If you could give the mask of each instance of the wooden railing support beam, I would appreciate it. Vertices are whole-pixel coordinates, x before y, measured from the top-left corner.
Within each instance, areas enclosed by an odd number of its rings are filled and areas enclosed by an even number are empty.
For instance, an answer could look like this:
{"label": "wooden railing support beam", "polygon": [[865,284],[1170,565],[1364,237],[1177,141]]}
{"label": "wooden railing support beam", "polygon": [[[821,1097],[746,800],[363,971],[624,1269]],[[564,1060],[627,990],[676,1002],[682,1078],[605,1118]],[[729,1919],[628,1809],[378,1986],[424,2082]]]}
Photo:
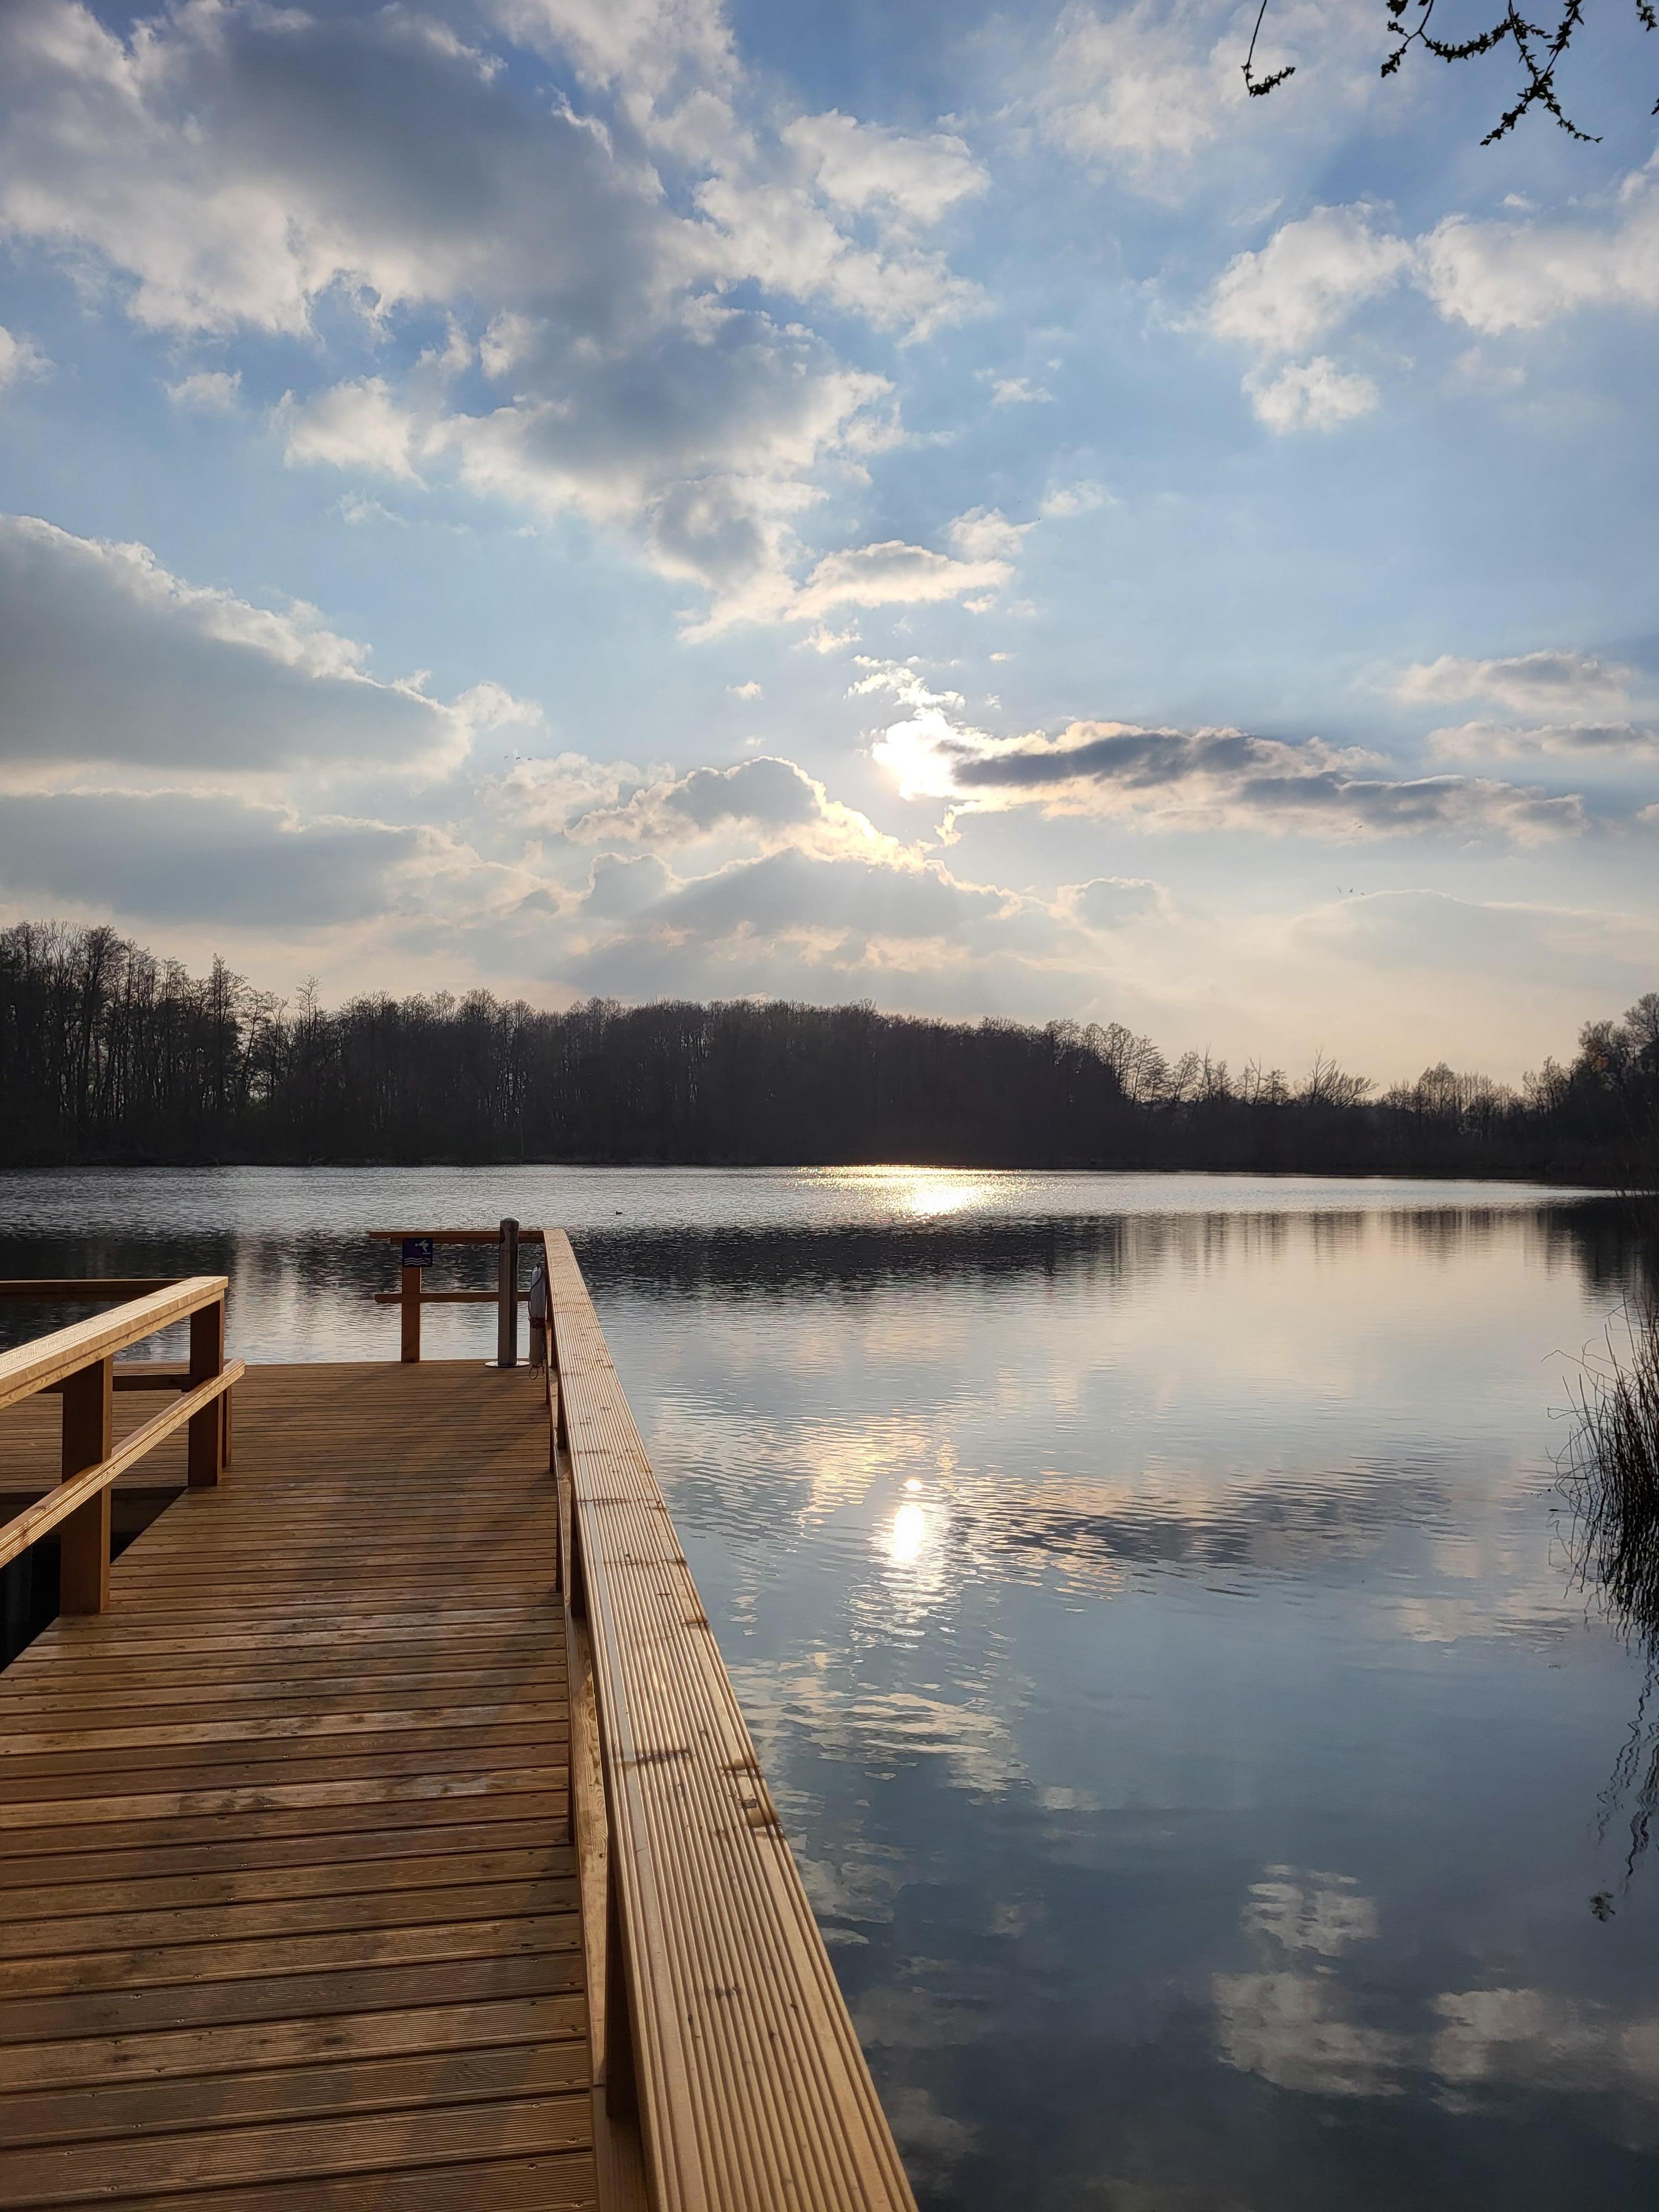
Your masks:
{"label": "wooden railing support beam", "polygon": [[517,1365],[517,1261],[520,1224],[510,1217],[501,1222],[498,1286],[499,1296],[497,1366],[505,1370]]}
{"label": "wooden railing support beam", "polygon": [[[111,1493],[106,1487],[74,1510],[60,1525],[60,1612],[70,1614],[95,1614],[108,1609],[111,1547]],[[65,1378],[62,1389],[61,1480],[67,1481],[109,1459],[112,1445],[113,1355],[98,1360]]]}
{"label": "wooden railing support beam", "polygon": [[418,1266],[403,1266],[400,1275],[401,1330],[400,1358],[403,1364],[418,1364],[421,1358],[421,1316],[422,1269]]}
{"label": "wooden railing support beam", "polygon": [[[216,1486],[227,1457],[227,1425],[221,1402],[216,1401],[190,1418],[187,1432],[187,1479],[190,1488]],[[188,1383],[193,1388],[218,1376],[224,1369],[225,1307],[222,1297],[191,1315]]]}

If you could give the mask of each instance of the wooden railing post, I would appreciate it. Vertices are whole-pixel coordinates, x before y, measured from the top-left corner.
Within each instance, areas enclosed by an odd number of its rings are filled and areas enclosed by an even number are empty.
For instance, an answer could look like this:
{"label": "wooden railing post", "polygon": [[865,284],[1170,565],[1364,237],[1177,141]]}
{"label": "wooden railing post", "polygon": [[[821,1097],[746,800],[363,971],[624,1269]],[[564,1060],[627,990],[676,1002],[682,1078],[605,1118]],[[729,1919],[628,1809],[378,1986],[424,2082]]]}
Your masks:
{"label": "wooden railing post", "polygon": [[[224,1462],[225,1425],[216,1401],[190,1418],[187,1429],[187,1478],[190,1487],[216,1486],[218,1483]],[[220,1374],[224,1368],[225,1308],[222,1296],[191,1315],[188,1383],[192,1388]]]}
{"label": "wooden railing post", "polygon": [[404,1265],[401,1270],[400,1283],[401,1302],[401,1359],[404,1364],[417,1364],[421,1358],[421,1299],[423,1270],[418,1266]]}
{"label": "wooden railing post", "polygon": [[520,1224],[516,1219],[505,1218],[501,1221],[498,1289],[498,1344],[496,1365],[501,1369],[511,1369],[517,1365],[517,1257]]}
{"label": "wooden railing post", "polygon": [[[59,1611],[66,1614],[99,1613],[108,1608],[111,1543],[111,1492],[106,1486],[70,1514],[61,1525]],[[68,1376],[62,1385],[61,1477],[66,1480],[108,1459],[112,1449],[113,1354]]]}

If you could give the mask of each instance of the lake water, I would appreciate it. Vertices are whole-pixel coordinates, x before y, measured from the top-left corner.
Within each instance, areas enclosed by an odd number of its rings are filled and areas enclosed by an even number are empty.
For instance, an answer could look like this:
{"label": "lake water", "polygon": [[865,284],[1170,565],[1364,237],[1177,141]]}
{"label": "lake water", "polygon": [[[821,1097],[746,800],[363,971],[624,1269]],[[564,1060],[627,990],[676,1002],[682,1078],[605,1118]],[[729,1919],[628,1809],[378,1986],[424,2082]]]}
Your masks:
{"label": "lake water", "polygon": [[[1659,2203],[1659,1905],[1617,1766],[1644,1722],[1643,1668],[1572,1582],[1569,1528],[1552,1486],[1575,1359],[1620,1303],[1630,1262],[1611,1204],[1494,1186],[864,1170],[785,1172],[535,1170],[88,1173],[0,1176],[0,1273],[228,1272],[232,1350],[252,1359],[396,1356],[397,1315],[367,1302],[394,1266],[365,1229],[549,1222],[569,1226],[924,2205],[975,2212],[1298,2212],[1453,2206],[1463,2212]],[[489,1352],[492,1311],[430,1310],[430,1353]],[[443,1283],[484,1282],[494,1255],[441,1257]],[[14,1335],[45,1320],[0,1310]]]}

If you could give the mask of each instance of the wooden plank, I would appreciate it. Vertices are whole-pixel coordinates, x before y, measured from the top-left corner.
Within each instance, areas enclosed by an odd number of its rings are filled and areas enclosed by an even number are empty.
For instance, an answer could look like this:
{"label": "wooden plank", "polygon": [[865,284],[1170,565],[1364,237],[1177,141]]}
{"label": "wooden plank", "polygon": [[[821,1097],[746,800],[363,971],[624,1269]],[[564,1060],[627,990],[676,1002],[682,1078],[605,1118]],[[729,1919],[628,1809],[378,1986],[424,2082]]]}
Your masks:
{"label": "wooden plank", "polygon": [[[516,1820],[538,1818],[553,1824],[557,1841],[567,1840],[568,1808],[564,1788],[539,1769],[470,1778],[415,1795],[404,1790],[394,1798],[396,1828],[388,1826],[387,1798],[383,1791],[347,1804],[306,1804],[244,1814],[234,1822],[235,1852],[246,1855],[254,1844],[268,1841],[329,1856],[370,1855],[370,1846],[392,1848],[395,1835],[421,1827],[471,1826],[482,1814]],[[0,1860],[9,1875],[33,1860],[78,1856],[94,1866],[110,1867],[121,1851],[147,1853],[162,1870],[184,1847],[207,1846],[204,1859],[233,1831],[220,1813],[194,1817],[156,1815],[93,1826],[77,1822],[53,1828],[20,1820],[18,1832],[30,1852],[15,1859],[9,1844],[0,1847]],[[38,1879],[18,1871],[17,1879]]]}
{"label": "wooden plank", "polygon": [[335,1755],[297,1756],[294,1747],[256,1745],[240,1756],[234,1747],[210,1747],[200,1759],[179,1757],[150,1765],[119,1764],[107,1753],[89,1764],[63,1759],[21,1774],[0,1768],[0,1829],[13,1826],[34,1807],[55,1822],[130,1819],[134,1796],[112,1796],[113,1791],[144,1792],[143,1802],[199,1811],[204,1805],[180,1801],[211,1800],[206,1808],[234,1813],[249,1798],[270,1799],[277,1789],[290,1794],[277,1802],[306,1803],[294,1791],[332,1793],[315,1802],[362,1804],[381,1801],[407,1780],[465,1782],[511,1762],[524,1771],[565,1782],[568,1756],[566,1741],[508,1734],[483,1743],[450,1741],[424,1751],[401,1738],[384,1737],[337,1747]]}
{"label": "wooden plank", "polygon": [[23,1887],[9,1885],[5,1898],[8,1918],[0,1927],[0,1948],[11,1954],[33,1946],[54,1948],[58,1940],[50,1923],[66,1917],[152,1915],[172,1911],[262,1905],[269,1901],[336,1900],[343,1906],[360,1894],[409,1904],[425,1888],[443,1889],[470,1881],[477,1886],[538,1881],[562,1899],[574,1875],[574,1855],[568,1846],[541,1845],[460,1851],[438,1850],[417,1856],[297,1866],[289,1863],[217,1872],[198,1869],[186,1875],[158,1875]]}
{"label": "wooden plank", "polygon": [[591,2140],[587,2099],[579,2095],[496,2099],[481,2104],[418,2107],[384,2116],[370,2112],[285,2118],[276,2126],[230,2124],[201,2131],[125,2138],[118,2145],[95,2142],[0,2151],[0,2201],[11,2207],[64,2205],[150,2196],[160,2190],[248,2187],[276,2174],[319,2178],[416,2167],[438,2168],[479,2158],[586,2149]]}
{"label": "wooden plank", "polygon": [[579,1952],[569,1951],[501,1957],[486,1956],[308,1973],[88,1993],[17,1998],[8,2002],[1,2031],[5,2041],[33,2042],[72,2037],[125,2035],[181,2027],[317,2018],[329,2014],[410,2008],[446,1993],[453,2001],[577,1993],[583,1985]]}
{"label": "wooden plank", "polygon": [[579,1912],[582,1893],[574,1878],[561,1881],[532,1874],[493,1881],[486,1876],[411,1889],[381,1886],[318,1896],[283,1896],[234,1904],[219,1899],[188,1902],[146,1910],[129,1903],[122,1909],[58,1916],[47,1921],[12,1917],[19,1910],[15,1894],[7,1894],[7,1919],[0,1926],[0,1961],[33,1954],[58,1961],[87,1954],[170,1947],[190,1942],[233,1942],[386,1927]]}
{"label": "wooden plank", "polygon": [[535,1959],[539,1961],[576,1950],[581,1939],[578,1914],[521,1911],[507,1917],[308,1932],[292,1930],[243,1940],[224,1927],[213,1928],[202,1942],[162,1943],[132,1951],[56,1954],[0,1961],[0,1996],[8,2004],[22,1998],[201,1985],[360,1968],[380,1968],[441,1960]]}
{"label": "wooden plank", "polygon": [[612,1891],[619,1903],[640,2112],[656,2212],[767,2212],[787,2203],[825,2212],[876,2212],[915,2203],[707,1620],[611,1361],[567,1237],[550,1230],[546,1244],[564,1437],[571,1461],[576,1542],[592,1652],[607,1787]]}
{"label": "wooden plank", "polygon": [[199,2127],[209,2112],[216,2125],[293,2119],[325,2112],[368,2112],[523,2096],[580,2093],[588,2087],[586,2054],[579,2039],[493,2045],[477,2051],[422,2050],[411,2054],[360,2059],[343,2068],[337,2062],[224,2075],[209,2088],[199,2077],[118,2082],[0,2097],[0,2142],[9,2147],[161,2135]]}
{"label": "wooden plank", "polygon": [[309,2177],[295,2182],[267,2181],[254,2192],[241,2187],[164,2193],[143,2199],[143,2212],[588,2212],[598,2203],[609,2212],[610,2199],[602,2198],[592,2155],[577,2154],[448,2165],[439,2168],[350,2177]]}
{"label": "wooden plank", "polygon": [[165,1723],[135,1722],[125,1727],[14,1733],[0,1743],[0,1773],[6,1760],[37,1754],[138,1751],[155,1746],[289,1742],[339,1736],[489,1728],[508,1723],[519,1728],[556,1722],[561,1733],[568,1732],[568,1701],[562,1696],[555,1704],[512,1700],[469,1706],[448,1705],[432,1710],[410,1706],[343,1711],[331,1703],[310,1715],[284,1712],[280,1717],[213,1722],[174,1718]]}
{"label": "wooden plank", "polygon": [[91,1711],[101,1720],[122,1707],[124,1688],[146,1694],[165,1688],[170,1709],[181,1717],[198,1711],[202,1717],[224,1717],[248,1707],[268,1706],[294,1714],[318,1709],[349,1712],[394,1696],[405,1711],[459,1700],[461,1696],[499,1697],[514,1689],[532,1698],[538,1690],[563,1692],[564,1671],[551,1662],[529,1662],[520,1667],[457,1668],[441,1673],[410,1672],[395,1661],[342,1676],[327,1669],[273,1674],[260,1671],[228,1679],[198,1680],[194,1671],[118,1671],[60,1690],[20,1693],[8,1701],[7,1711],[19,1728],[51,1725],[56,1717]]}
{"label": "wooden plank", "polygon": [[188,1278],[120,1305],[104,1316],[71,1325],[0,1355],[0,1410],[56,1384],[75,1370],[129,1347],[163,1328],[223,1297],[228,1279],[217,1276]]}
{"label": "wooden plank", "polygon": [[334,2060],[348,2067],[375,2056],[428,2051],[460,2053],[504,2045],[559,2039],[578,2041],[586,2063],[586,2011],[579,1994],[498,1997],[280,2020],[270,2019],[109,2035],[76,2035],[0,2046],[8,2090],[19,2094],[65,2087],[184,2079],[202,2081],[221,2075]]}

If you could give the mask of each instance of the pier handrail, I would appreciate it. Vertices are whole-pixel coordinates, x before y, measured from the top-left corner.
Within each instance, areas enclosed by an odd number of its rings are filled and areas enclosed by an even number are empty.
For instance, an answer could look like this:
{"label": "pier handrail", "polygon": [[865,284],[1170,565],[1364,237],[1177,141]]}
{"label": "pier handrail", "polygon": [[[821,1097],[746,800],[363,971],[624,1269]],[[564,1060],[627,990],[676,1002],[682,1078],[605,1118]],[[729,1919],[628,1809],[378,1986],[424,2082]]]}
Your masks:
{"label": "pier handrail", "polygon": [[[520,1244],[541,1243],[542,1231],[520,1229],[516,1221],[503,1220],[496,1230],[374,1230],[368,1232],[372,1241],[403,1243],[406,1249],[398,1291],[372,1294],[374,1304],[398,1306],[401,1310],[401,1358],[404,1364],[417,1364],[421,1358],[421,1312],[424,1305],[445,1304],[496,1304],[498,1310],[498,1364],[508,1368],[516,1364],[516,1306],[528,1301],[528,1293],[517,1288],[517,1255]],[[407,1248],[411,1245],[434,1247],[441,1244],[464,1246],[495,1245],[500,1252],[499,1282],[495,1291],[428,1291],[424,1287],[423,1263],[408,1264]]]}
{"label": "pier handrail", "polygon": [[[228,1454],[225,1395],[245,1372],[242,1362],[224,1360],[224,1304],[228,1279],[222,1275],[185,1278],[125,1300],[101,1316],[61,1328],[0,1355],[0,1411],[48,1391],[63,1396],[60,1481],[55,1489],[0,1528],[0,1567],[55,1529],[61,1530],[60,1610],[65,1613],[102,1613],[109,1603],[111,1486],[164,1437],[188,1424],[187,1479],[192,1488],[216,1485]],[[171,1373],[165,1386],[180,1389],[177,1401],[116,1447],[112,1435],[116,1355],[179,1320],[191,1321],[190,1359],[183,1379]],[[96,1297],[93,1284],[43,1280],[36,1294],[44,1298]],[[28,1294],[9,1282],[10,1295]]]}
{"label": "pier handrail", "polygon": [[550,1299],[555,1459],[560,1489],[561,1566],[572,1628],[572,1793],[582,1887],[597,2081],[612,2115],[637,2114],[647,2202],[657,2212],[914,2212],[914,2199],[749,1734],[564,1231],[544,1231]]}

